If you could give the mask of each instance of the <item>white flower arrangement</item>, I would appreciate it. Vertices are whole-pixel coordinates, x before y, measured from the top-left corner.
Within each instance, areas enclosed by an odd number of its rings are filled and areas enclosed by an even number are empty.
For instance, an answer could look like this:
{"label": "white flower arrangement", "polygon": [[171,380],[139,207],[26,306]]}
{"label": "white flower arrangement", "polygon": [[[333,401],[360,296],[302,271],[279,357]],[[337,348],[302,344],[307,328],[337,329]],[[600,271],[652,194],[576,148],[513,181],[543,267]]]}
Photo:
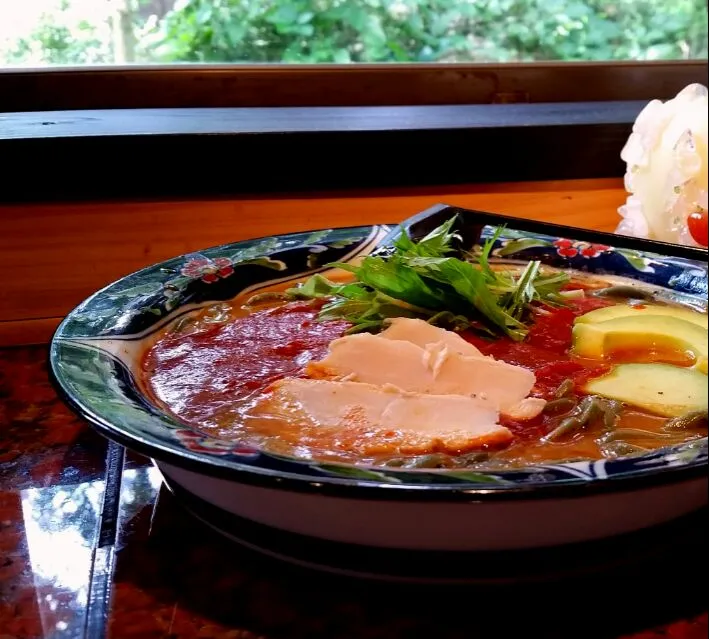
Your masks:
{"label": "white flower arrangement", "polygon": [[622,234],[696,246],[706,246],[708,120],[708,91],[704,85],[692,84],[683,89],[676,97],[665,102],[653,99],[638,115],[629,138],[621,153],[621,158],[626,162],[625,187],[629,194],[626,203],[618,209],[622,219],[615,232]]}

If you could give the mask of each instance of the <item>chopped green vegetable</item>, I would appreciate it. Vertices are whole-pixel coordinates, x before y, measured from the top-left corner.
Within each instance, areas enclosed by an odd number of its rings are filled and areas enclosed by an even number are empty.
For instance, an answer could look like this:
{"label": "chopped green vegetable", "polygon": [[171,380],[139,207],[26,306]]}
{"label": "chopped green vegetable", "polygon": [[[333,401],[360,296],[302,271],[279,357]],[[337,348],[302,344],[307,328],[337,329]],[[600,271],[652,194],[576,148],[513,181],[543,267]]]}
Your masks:
{"label": "chopped green vegetable", "polygon": [[559,410],[569,410],[573,408],[576,404],[576,400],[570,397],[560,397],[560,398],[551,400],[545,404],[544,408],[544,412],[555,412]]}
{"label": "chopped green vegetable", "polygon": [[651,292],[627,285],[616,285],[592,291],[591,295],[598,297],[614,297],[627,299],[646,300],[652,300],[654,297],[653,293]]}
{"label": "chopped green vegetable", "polygon": [[648,451],[648,448],[643,447],[620,440],[613,440],[615,441],[602,442],[599,447],[604,457],[613,458],[644,453]]}
{"label": "chopped green vegetable", "polygon": [[288,297],[284,293],[273,291],[269,291],[252,295],[246,302],[245,306],[250,307],[284,300]]}
{"label": "chopped green vegetable", "polygon": [[492,249],[502,230],[498,229],[484,244],[478,254],[468,260],[453,256],[453,241],[460,238],[452,229],[456,218],[452,218],[416,243],[403,232],[385,254],[368,255],[358,265],[337,263],[327,265],[348,271],[355,276],[355,281],[339,285],[318,274],[285,292],[290,299],[328,299],[320,313],[320,319],[344,319],[353,324],[349,332],[380,330],[387,319],[400,316],[421,318],[437,325],[443,325],[458,330],[472,328],[491,335],[505,335],[518,342],[526,338],[532,308],[541,305],[559,306],[565,304],[561,289],[570,279],[564,273],[542,274],[540,261],[530,261],[520,272],[496,270],[491,267],[489,259]]}
{"label": "chopped green vegetable", "polygon": [[595,423],[600,422],[606,430],[613,428],[617,420],[622,407],[620,403],[595,396],[585,396],[578,404],[559,424],[558,426],[544,437],[543,441],[554,442],[585,429]]}
{"label": "chopped green vegetable", "polygon": [[559,399],[564,398],[569,396],[573,393],[574,387],[574,383],[572,379],[567,378],[561,383],[554,393],[554,398]]}
{"label": "chopped green vegetable", "polygon": [[456,466],[456,461],[453,457],[439,453],[435,453],[433,454],[425,455],[411,459],[405,465],[406,468],[448,468]]}
{"label": "chopped green vegetable", "polygon": [[670,419],[663,425],[663,430],[668,431],[674,431],[689,430],[703,428],[707,428],[707,424],[709,417],[707,410],[700,410],[698,411],[691,411],[681,416]]}
{"label": "chopped green vegetable", "polygon": [[439,257],[447,254],[453,251],[452,243],[454,239],[461,240],[461,236],[451,230],[458,216],[454,216],[432,231],[417,243],[413,242],[403,230],[397,239],[394,243],[394,247],[403,253],[425,257]]}

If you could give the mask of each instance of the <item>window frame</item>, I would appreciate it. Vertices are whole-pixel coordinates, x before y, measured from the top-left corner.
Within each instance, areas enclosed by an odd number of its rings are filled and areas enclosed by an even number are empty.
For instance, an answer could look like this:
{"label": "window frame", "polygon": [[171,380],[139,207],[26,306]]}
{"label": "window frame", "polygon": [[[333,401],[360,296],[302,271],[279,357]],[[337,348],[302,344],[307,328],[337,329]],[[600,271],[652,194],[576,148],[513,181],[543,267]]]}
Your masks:
{"label": "window frame", "polygon": [[625,168],[619,156],[638,113],[650,99],[669,99],[689,83],[707,83],[707,60],[674,62],[550,63],[489,65],[449,64],[314,65],[176,65],[168,67],[100,67],[0,70],[0,139],[6,159],[0,202],[179,197],[190,198],[276,195],[347,189],[407,188],[492,182],[621,177]]}
{"label": "window frame", "polygon": [[34,68],[6,68],[0,70],[0,112],[52,111],[59,110],[155,108],[307,106],[364,106],[578,102],[668,99],[689,83],[707,83],[707,60],[678,61],[548,62],[495,64],[437,63],[324,64],[320,65],[276,64],[220,65],[195,64]]}
{"label": "window frame", "polygon": [[0,115],[0,139],[5,157],[13,159],[4,166],[0,201],[66,200],[149,197],[243,197],[336,190],[402,188],[494,182],[619,177],[624,170],[619,153],[645,101],[618,102],[370,107],[314,107],[135,109],[32,112]]}

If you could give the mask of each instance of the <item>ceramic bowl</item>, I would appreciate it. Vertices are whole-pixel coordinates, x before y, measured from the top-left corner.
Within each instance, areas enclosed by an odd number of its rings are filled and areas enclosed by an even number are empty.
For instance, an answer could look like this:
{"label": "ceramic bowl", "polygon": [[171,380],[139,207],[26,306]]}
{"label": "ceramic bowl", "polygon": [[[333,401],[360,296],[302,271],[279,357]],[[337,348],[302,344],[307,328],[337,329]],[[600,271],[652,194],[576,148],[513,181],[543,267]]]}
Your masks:
{"label": "ceramic bowl", "polygon": [[[224,245],[166,261],[126,276],[94,294],[70,313],[57,330],[50,347],[51,374],[68,404],[106,437],[151,458],[170,484],[223,512],[279,530],[338,543],[427,551],[492,551],[524,549],[595,540],[663,523],[698,509],[707,503],[707,438],[633,457],[587,462],[541,464],[518,470],[479,472],[366,468],[301,460],[279,456],[207,436],[189,428],[156,406],[142,393],[137,382],[138,357],[159,328],[189,312],[242,294],[325,270],[327,263],[350,260],[386,248],[401,230],[399,226],[381,225],[282,235]],[[490,233],[495,225],[507,226],[494,249],[495,260],[540,260],[550,265],[642,281],[705,309],[707,302],[707,251],[522,220],[440,205],[409,219],[402,227],[412,238],[420,237],[456,213],[463,243],[469,247]]]}

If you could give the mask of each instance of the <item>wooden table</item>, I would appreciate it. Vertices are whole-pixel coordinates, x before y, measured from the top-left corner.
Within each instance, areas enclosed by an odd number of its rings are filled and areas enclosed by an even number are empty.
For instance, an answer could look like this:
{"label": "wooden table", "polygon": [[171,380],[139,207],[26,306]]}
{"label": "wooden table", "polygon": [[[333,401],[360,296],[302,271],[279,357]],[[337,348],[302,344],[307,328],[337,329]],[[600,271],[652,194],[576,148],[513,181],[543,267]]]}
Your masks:
{"label": "wooden table", "polygon": [[[510,636],[506,629],[527,627],[530,637],[614,639],[618,637],[692,639],[707,637],[707,618],[701,590],[683,580],[693,571],[694,559],[679,559],[674,581],[655,589],[648,576],[605,572],[593,584],[584,578],[567,584],[477,588],[455,593],[444,589],[425,590],[336,580],[300,571],[255,555],[220,538],[185,513],[162,489],[154,470],[143,458],[131,456],[123,471],[117,539],[107,538],[100,505],[105,497],[106,442],[70,413],[50,387],[45,368],[46,342],[57,320],[92,291],[137,268],[178,254],[229,241],[287,231],[397,221],[439,202],[605,230],[615,229],[624,193],[618,179],[561,183],[488,185],[464,188],[272,199],[254,198],[233,201],[124,203],[0,206],[0,272],[4,273],[0,304],[0,344],[39,344],[0,350],[0,639],[58,639],[81,637],[83,627],[99,628],[106,614],[110,636],[116,639],[410,639],[484,639]],[[658,566],[672,560],[657,556]],[[116,551],[115,573],[109,560]]]}
{"label": "wooden table", "polygon": [[619,221],[617,209],[626,199],[620,179],[480,185],[432,189],[328,194],[270,199],[259,197],[237,200],[76,204],[0,205],[0,273],[4,274],[0,297],[0,345],[46,342],[60,319],[86,296],[117,278],[145,266],[184,253],[227,242],[285,232],[343,226],[397,222],[436,203],[442,203],[577,226],[613,231]]}

